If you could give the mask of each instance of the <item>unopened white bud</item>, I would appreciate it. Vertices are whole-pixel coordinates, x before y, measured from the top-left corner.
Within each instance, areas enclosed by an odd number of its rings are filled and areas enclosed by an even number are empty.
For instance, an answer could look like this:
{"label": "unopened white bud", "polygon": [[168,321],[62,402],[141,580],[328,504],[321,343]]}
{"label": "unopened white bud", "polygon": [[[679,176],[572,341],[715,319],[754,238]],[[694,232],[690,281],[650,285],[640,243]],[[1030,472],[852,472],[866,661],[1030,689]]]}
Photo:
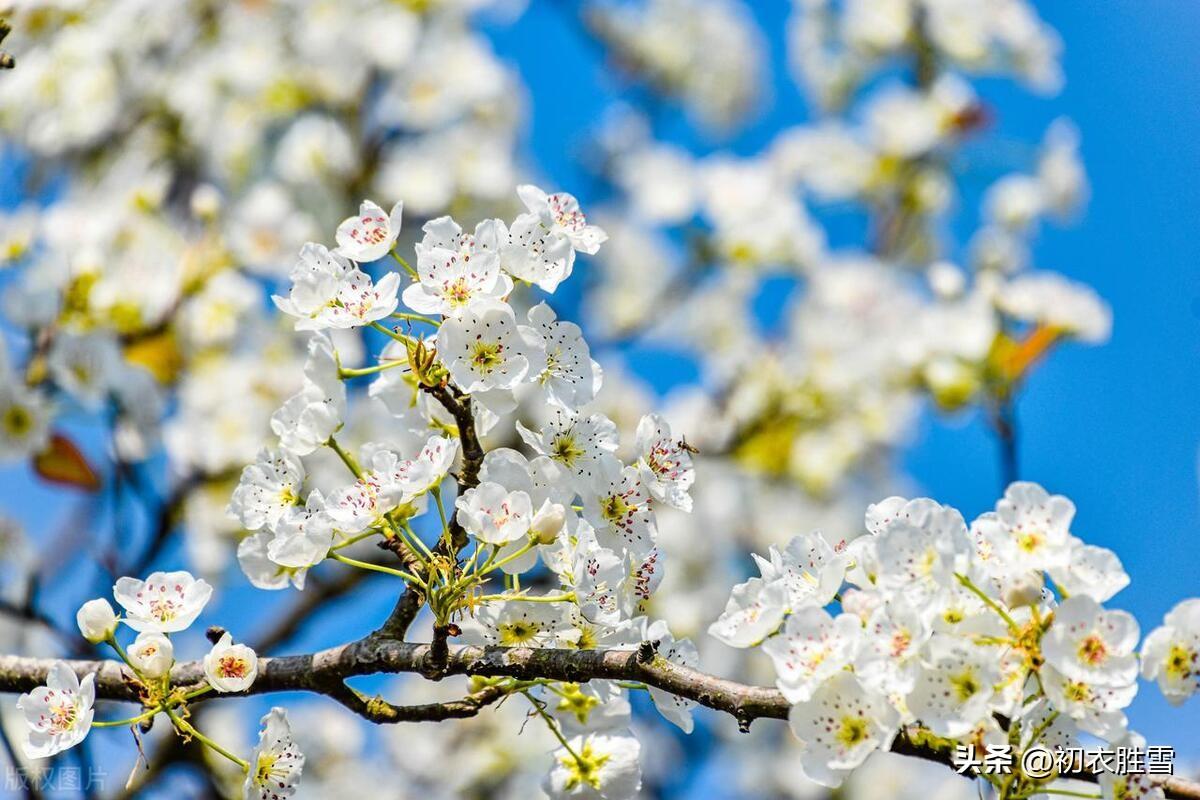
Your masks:
{"label": "unopened white bud", "polygon": [[564,526],[566,513],[562,504],[551,503],[548,499],[535,515],[531,525],[531,532],[533,537],[539,544],[546,545],[554,543],[557,539],[559,533]]}
{"label": "unopened white bud", "polygon": [[104,599],[93,599],[82,605],[77,613],[76,618],[79,629],[85,639],[94,644],[107,640],[115,631],[118,625],[117,617],[110,603]]}
{"label": "unopened white bud", "polygon": [[174,662],[173,651],[173,646],[169,639],[162,633],[142,632],[128,650],[128,655],[131,662],[141,673],[145,677],[153,679],[161,678],[168,674]]}

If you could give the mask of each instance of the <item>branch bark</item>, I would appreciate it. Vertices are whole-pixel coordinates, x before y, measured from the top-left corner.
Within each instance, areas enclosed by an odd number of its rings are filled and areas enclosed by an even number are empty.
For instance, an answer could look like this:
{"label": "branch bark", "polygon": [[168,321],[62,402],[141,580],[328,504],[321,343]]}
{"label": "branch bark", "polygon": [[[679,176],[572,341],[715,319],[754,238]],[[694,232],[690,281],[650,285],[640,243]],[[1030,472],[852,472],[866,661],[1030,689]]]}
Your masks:
{"label": "branch bark", "polygon": [[[451,703],[404,707],[364,698],[345,684],[347,679],[370,674],[430,673],[431,664],[439,675],[471,675],[529,680],[543,678],[573,682],[606,679],[639,682],[691,699],[705,706],[732,715],[744,730],[757,718],[786,719],[791,705],[773,688],[746,685],[675,664],[657,655],[648,643],[635,650],[575,650],[462,645],[448,646],[444,657],[434,655],[431,644],[410,643],[373,636],[310,654],[260,659],[258,678],[245,695],[290,691],[307,691],[325,695],[377,722],[420,721],[470,716],[501,696],[490,687]],[[101,699],[138,702],[136,688],[128,683],[117,661],[76,660],[67,662],[79,676],[96,673],[96,696]],[[0,692],[26,692],[43,683],[54,660],[0,655]],[[951,754],[901,735],[892,749],[896,752],[949,765]],[[1200,783],[1170,776],[1155,776],[1169,798],[1200,800]],[[187,687],[204,683],[203,663],[193,661],[175,665],[171,675],[173,685]],[[1095,782],[1097,774],[1079,773],[1062,776]],[[192,703],[207,702],[214,694],[197,697]]]}

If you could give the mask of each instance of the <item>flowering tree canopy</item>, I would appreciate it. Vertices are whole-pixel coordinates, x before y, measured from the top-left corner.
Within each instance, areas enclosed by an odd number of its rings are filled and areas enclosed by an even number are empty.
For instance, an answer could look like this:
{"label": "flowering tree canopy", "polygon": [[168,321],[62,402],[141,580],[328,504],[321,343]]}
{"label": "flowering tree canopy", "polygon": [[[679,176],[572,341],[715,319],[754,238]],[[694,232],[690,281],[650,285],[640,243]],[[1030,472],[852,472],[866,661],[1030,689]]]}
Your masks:
{"label": "flowering tree canopy", "polygon": [[[1108,771],[1083,748],[1148,749],[1125,715],[1142,681],[1179,705],[1200,690],[1200,599],[1184,599],[1157,625],[1109,606],[1130,580],[1117,554],[1080,537],[1071,499],[1020,477],[1013,403],[1040,363],[1061,346],[1107,340],[1111,312],[1091,288],[1030,265],[1040,225],[1069,220],[1089,195],[1075,127],[1056,121],[1022,166],[986,188],[974,232],[961,246],[951,237],[965,144],[997,123],[971,78],[1005,76],[1047,93],[1059,86],[1058,39],[1025,0],[797,0],[788,34],[795,74],[820,113],[748,155],[696,155],[656,133],[649,104],[672,104],[716,136],[753,116],[764,69],[762,33],[735,0],[599,1],[560,8],[646,102],[613,109],[585,148],[596,208],[540,177],[521,148],[524,88],[479,30],[514,5],[483,0],[282,0],[236,3],[73,0],[22,5],[12,18],[16,70],[0,75],[0,122],[23,180],[24,200],[0,224],[4,313],[0,359],[0,459],[85,502],[56,535],[53,520],[27,540],[4,519],[5,623],[0,690],[11,694],[3,737],[14,768],[94,761],[93,746],[130,778],[112,794],[172,791],[175,767],[197,766],[211,792],[238,798],[338,797],[377,779],[407,795],[624,799],[665,793],[664,762],[700,761],[685,733],[738,753],[748,780],[780,782],[765,793],[810,797],[833,789],[890,798],[879,769],[946,786],[946,797],[1200,798],[1200,784],[1148,767]],[[995,431],[1006,480],[994,507],[968,522],[958,510],[908,490],[897,460],[922,415],[966,410],[982,413]],[[685,392],[655,400],[624,361],[647,341],[686,353],[700,377]],[[311,646],[310,629],[331,606],[342,609],[332,646]],[[763,293],[784,295],[784,321],[769,325],[754,308]],[[854,242],[825,228],[828,213],[854,216]],[[1000,774],[974,756],[1004,750],[1015,764]],[[384,726],[400,731],[383,746],[366,741]]]}

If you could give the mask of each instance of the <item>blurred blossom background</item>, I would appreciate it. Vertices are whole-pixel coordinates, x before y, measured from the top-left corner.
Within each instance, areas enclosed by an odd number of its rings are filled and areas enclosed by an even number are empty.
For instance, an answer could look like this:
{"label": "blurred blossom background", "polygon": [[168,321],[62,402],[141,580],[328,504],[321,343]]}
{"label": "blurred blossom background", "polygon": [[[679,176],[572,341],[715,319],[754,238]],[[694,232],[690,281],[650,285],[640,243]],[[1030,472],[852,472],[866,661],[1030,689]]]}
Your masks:
{"label": "blurred blossom background", "polygon": [[[1190,1],[978,0],[438,0],[40,1],[6,7],[16,68],[0,74],[0,333],[0,652],[62,653],[53,626],[72,631],[74,610],[120,575],[185,566],[219,586],[209,615],[272,655],[329,646],[373,630],[395,599],[388,580],[315,572],[305,593],[252,589],[234,557],[241,531],[224,510],[240,469],[271,438],[268,417],[297,387],[305,346],[269,305],[304,241],[325,241],[362,199],[406,204],[402,246],[411,249],[423,221],[448,213],[463,221],[511,215],[519,182],[572,193],[611,240],[548,300],[562,318],[579,320],[606,377],[595,407],[615,419],[628,442],[642,413],[658,409],[699,450],[694,512],[660,517],[667,572],[652,612],[696,642],[707,671],[770,684],[768,659],[722,645],[706,633],[736,584],[755,572],[749,554],[816,528],[839,540],[860,535],[865,505],[891,494],[932,496],[972,517],[991,508],[1011,477],[1036,481],[1076,502],[1075,534],[1118,552],[1133,582],[1112,601],[1149,626],[1200,583],[1196,397],[1200,392],[1199,94],[1200,12]],[[286,697],[309,761],[301,796],[331,797],[366,784],[380,797],[536,797],[551,741],[513,706],[458,723],[372,729],[322,698]],[[699,711],[696,734],[682,735],[635,702],[647,797],[826,797],[793,769],[785,728],[760,721],[747,736],[718,714]],[[840,798],[975,797],[975,787],[938,766],[878,755],[840,791]],[[1175,745],[1183,765],[1200,759],[1200,704],[1174,709],[1145,689],[1129,710],[1130,723],[1152,744]],[[177,755],[136,778],[130,792],[176,798],[226,791]],[[270,703],[256,699],[204,707],[206,723],[236,743]],[[134,756],[126,736],[90,742],[118,795]],[[413,701],[454,695],[453,687],[393,677],[362,683]],[[348,426],[354,443],[385,435],[389,415],[367,401]],[[344,360],[383,346],[370,331],[337,339]],[[314,480],[338,465],[313,459]],[[146,747],[170,751],[157,730]]]}

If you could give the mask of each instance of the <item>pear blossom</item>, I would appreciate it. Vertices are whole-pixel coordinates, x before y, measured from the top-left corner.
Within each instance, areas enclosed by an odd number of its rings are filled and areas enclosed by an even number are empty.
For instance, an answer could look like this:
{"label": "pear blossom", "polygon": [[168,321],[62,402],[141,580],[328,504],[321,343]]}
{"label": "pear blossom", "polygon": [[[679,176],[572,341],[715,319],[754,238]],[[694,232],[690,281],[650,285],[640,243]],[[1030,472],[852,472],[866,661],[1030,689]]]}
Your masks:
{"label": "pear blossom", "polygon": [[3,379],[0,383],[0,461],[11,461],[25,458],[43,447],[48,440],[52,409],[42,392],[27,388],[17,379],[8,375],[0,375]]}
{"label": "pear blossom", "polygon": [[529,495],[522,491],[507,492],[504,487],[496,483],[484,482],[466,491],[456,502],[458,520],[466,530],[484,544],[503,545],[525,538],[531,529],[533,518],[532,504]]}
{"label": "pear blossom", "polygon": [[539,431],[533,431],[516,422],[516,430],[526,444],[536,452],[553,460],[584,480],[595,471],[606,456],[616,452],[618,445],[618,435],[615,423],[603,414],[580,415],[556,409],[548,423]]}
{"label": "pear blossom", "polygon": [[203,660],[205,674],[209,684],[219,692],[239,692],[248,689],[253,683],[257,675],[258,665],[257,656],[251,648],[243,644],[234,645],[230,634],[226,631],[206,655]]}
{"label": "pear blossom", "polygon": [[297,318],[295,330],[347,329],[366,325],[389,316],[397,308],[400,277],[396,272],[388,272],[378,284],[341,255],[329,251],[322,245],[309,243],[301,250],[300,259],[290,274],[292,285],[289,297],[273,296],[274,303],[283,312]]}
{"label": "pear blossom", "polygon": [[1015,278],[1001,289],[996,301],[999,308],[1016,319],[1045,326],[1060,334],[1072,336],[1089,343],[1102,343],[1110,337],[1112,323],[1111,311],[1093,290],[1082,284],[1076,283],[1054,273],[1026,273]]}
{"label": "pear blossom", "polygon": [[1172,705],[1180,705],[1200,689],[1200,599],[1193,598],[1180,602],[1165,616],[1163,625],[1153,630],[1145,639],[1141,653],[1141,670],[1143,678],[1156,681],[1163,694]]}
{"label": "pear blossom", "polygon": [[896,732],[898,716],[884,696],[866,690],[853,675],[847,672],[838,672],[816,690],[809,701],[793,705],[788,718],[789,727],[802,744],[800,760],[805,776],[822,785],[833,787],[839,785],[849,772],[859,766],[875,751],[888,749]]}
{"label": "pear blossom", "polygon": [[1139,671],[1135,652],[1140,632],[1136,621],[1128,612],[1104,609],[1092,598],[1080,595],[1068,598],[1058,605],[1052,623],[1042,640],[1042,651],[1046,661],[1069,679],[1099,686],[1123,686],[1132,683]]}
{"label": "pear blossom", "polygon": [[911,607],[897,597],[880,605],[871,612],[865,621],[861,648],[854,662],[855,672],[864,686],[881,692],[907,695],[913,688],[921,667],[921,653],[932,632],[921,611]]}
{"label": "pear blossom", "polygon": [[160,679],[168,674],[174,662],[173,646],[169,638],[161,633],[151,632],[141,632],[133,643],[126,650],[132,665],[144,676],[151,679]]}
{"label": "pear blossom", "polygon": [[573,323],[557,319],[555,312],[546,303],[539,303],[529,310],[527,317],[531,327],[541,337],[545,354],[545,367],[535,378],[536,383],[548,403],[569,412],[574,412],[594,399],[602,381],[602,372],[599,364],[590,357],[590,351],[579,327]]}
{"label": "pear blossom", "polygon": [[531,331],[517,324],[513,311],[507,304],[497,303],[464,313],[460,318],[447,319],[439,328],[437,338],[438,353],[458,388],[465,392],[474,393],[491,389],[510,389],[526,378],[532,365],[537,365],[544,356],[539,351],[539,343]]}
{"label": "pear blossom", "polygon": [[1073,537],[1066,564],[1047,570],[1056,585],[1070,595],[1085,595],[1101,603],[1107,601],[1129,584],[1130,578],[1123,568],[1117,554],[1106,548],[1085,543]]}
{"label": "pear blossom", "polygon": [[1050,495],[1039,485],[1027,482],[1015,482],[1007,488],[1003,499],[997,502],[995,513],[985,513],[972,523],[972,537],[994,549],[1001,569],[1043,571],[1065,566],[1071,554],[1073,540],[1070,534],[1070,525],[1076,509],[1069,499],[1058,495]]}
{"label": "pear blossom", "polygon": [[851,664],[862,643],[862,623],[855,615],[848,613],[839,614],[835,619],[822,608],[808,607],[790,615],[779,633],[763,642],[762,650],[772,659],[777,677],[776,685],[790,703],[806,703],[827,679]]}
{"label": "pear blossom", "polygon": [[197,579],[185,571],[171,572],[154,572],[144,580],[127,577],[120,577],[114,586],[114,597],[125,610],[124,623],[138,632],[170,633],[184,630],[197,618],[212,595],[212,586],[202,579]]}
{"label": "pear blossom", "polygon": [[1071,719],[1083,730],[1108,741],[1119,739],[1126,729],[1127,721],[1122,709],[1131,703],[1138,690],[1136,682],[1115,686],[1097,686],[1085,681],[1069,679],[1052,666],[1046,665],[1040,673],[1046,695],[1052,707]]}
{"label": "pear blossom", "polygon": [[406,306],[420,313],[459,317],[470,310],[503,301],[513,287],[512,279],[500,270],[499,248],[502,223],[490,219],[478,224],[473,235],[466,234],[450,217],[442,217],[426,223],[424,239],[416,246],[418,256],[417,267],[419,281],[406,288],[402,296]]}
{"label": "pear blossom", "polygon": [[905,503],[882,529],[874,542],[878,566],[876,583],[885,590],[896,592],[918,607],[933,601],[952,587],[956,572],[965,564],[967,545],[967,529],[959,512],[923,497]]}
{"label": "pear blossom", "polygon": [[939,634],[930,639],[923,654],[924,668],[918,676],[913,690],[907,698],[908,707],[921,722],[937,735],[951,737],[962,736],[987,716],[1000,679],[996,655],[984,648],[945,634]]}
{"label": "pear blossom", "polygon": [[659,414],[650,414],[642,418],[637,429],[635,446],[639,455],[638,467],[640,478],[655,500],[683,511],[691,511],[693,501],[687,491],[696,479],[690,451],[685,442],[672,436],[670,424]]}
{"label": "pear blossom", "polygon": [[637,468],[623,465],[613,456],[607,455],[598,461],[595,468],[586,478],[586,488],[581,491],[585,518],[595,528],[600,544],[610,544],[616,549],[626,549],[642,555],[652,549],[657,535],[655,515],[650,503],[650,496],[639,481]]}
{"label": "pear blossom", "polygon": [[[656,642],[658,655],[670,662],[686,667],[695,668],[700,665],[700,656],[694,644],[688,639],[677,640],[667,628],[665,622],[657,621],[647,625],[643,634],[643,641]],[[677,726],[685,733],[691,733],[694,727],[692,710],[696,705],[695,701],[687,699],[655,687],[650,687],[649,694],[657,710],[668,720]]]}
{"label": "pear blossom", "polygon": [[82,636],[91,643],[96,644],[106,640],[114,634],[118,626],[118,619],[111,605],[106,599],[99,598],[88,601],[81,606],[76,615],[77,623]]}
{"label": "pear blossom", "polygon": [[781,581],[787,591],[787,602],[790,610],[794,612],[808,606],[823,606],[832,601],[842,584],[848,562],[846,556],[836,551],[821,532],[816,531],[809,534],[798,534],[790,540],[784,550],[780,551],[773,546],[769,547],[767,560],[754,553],[753,556],[763,580],[769,582]]}
{"label": "pear blossom", "polygon": [[334,539],[334,523],[324,498],[319,490],[314,489],[309,495],[304,507],[293,506],[276,521],[274,537],[267,543],[267,554],[271,561],[283,567],[298,569],[314,566],[326,557]]}
{"label": "pear blossom", "polygon": [[349,217],[339,224],[336,234],[337,248],[332,252],[361,263],[373,262],[387,254],[400,232],[403,203],[398,201],[387,215],[376,203],[365,199],[361,204],[358,215]]}
{"label": "pear blossom", "polygon": [[249,760],[250,766],[243,785],[243,800],[285,800],[295,794],[305,760],[294,740],[285,709],[275,707],[263,717],[259,741]]}
{"label": "pear blossom", "polygon": [[304,370],[305,378],[303,388],[272,415],[270,421],[271,430],[278,436],[283,449],[296,456],[308,455],[326,443],[343,423],[346,411],[346,387],[338,376],[337,356],[330,339],[324,334],[318,334],[309,339],[308,356]]}
{"label": "pear blossom", "polygon": [[553,766],[541,787],[552,800],[564,800],[569,797],[584,800],[619,800],[636,796],[641,787],[640,743],[631,733],[622,732],[617,734],[594,733],[576,736],[568,741],[569,747],[561,747],[553,753]]}
{"label": "pear blossom", "polygon": [[229,504],[229,510],[247,530],[272,529],[281,518],[298,504],[305,476],[304,467],[299,458],[289,452],[264,449],[257,456],[254,463],[245,467]]}
{"label": "pear blossom", "polygon": [[529,212],[519,216],[508,229],[508,244],[502,248],[502,265],[511,276],[537,285],[548,292],[554,292],[560,282],[571,275],[576,251],[593,255],[608,236],[597,226],[588,224],[575,198],[567,193],[548,194],[533,185],[521,185],[516,191]]}
{"label": "pear blossom", "polygon": [[95,699],[95,674],[89,674],[81,681],[65,661],[55,661],[47,672],[46,684],[20,696],[16,705],[24,714],[29,731],[28,740],[22,743],[22,749],[26,757],[33,759],[47,758],[77,745],[88,735],[94,715],[93,706]]}
{"label": "pear blossom", "polygon": [[284,589],[291,585],[300,590],[304,588],[306,581],[307,569],[286,567],[276,563],[269,557],[269,549],[274,537],[269,531],[260,531],[238,542],[237,559],[243,573],[252,585],[260,589],[271,590]]}
{"label": "pear blossom", "polygon": [[783,623],[788,603],[787,587],[780,581],[767,581],[762,578],[753,578],[734,587],[724,612],[708,629],[709,634],[732,647],[744,648],[756,645],[776,630]]}
{"label": "pear blossom", "polygon": [[564,643],[563,638],[568,637],[571,628],[564,603],[531,603],[518,600],[508,600],[488,603],[477,610],[474,619],[463,623],[464,640],[486,644],[513,647],[552,647]]}

